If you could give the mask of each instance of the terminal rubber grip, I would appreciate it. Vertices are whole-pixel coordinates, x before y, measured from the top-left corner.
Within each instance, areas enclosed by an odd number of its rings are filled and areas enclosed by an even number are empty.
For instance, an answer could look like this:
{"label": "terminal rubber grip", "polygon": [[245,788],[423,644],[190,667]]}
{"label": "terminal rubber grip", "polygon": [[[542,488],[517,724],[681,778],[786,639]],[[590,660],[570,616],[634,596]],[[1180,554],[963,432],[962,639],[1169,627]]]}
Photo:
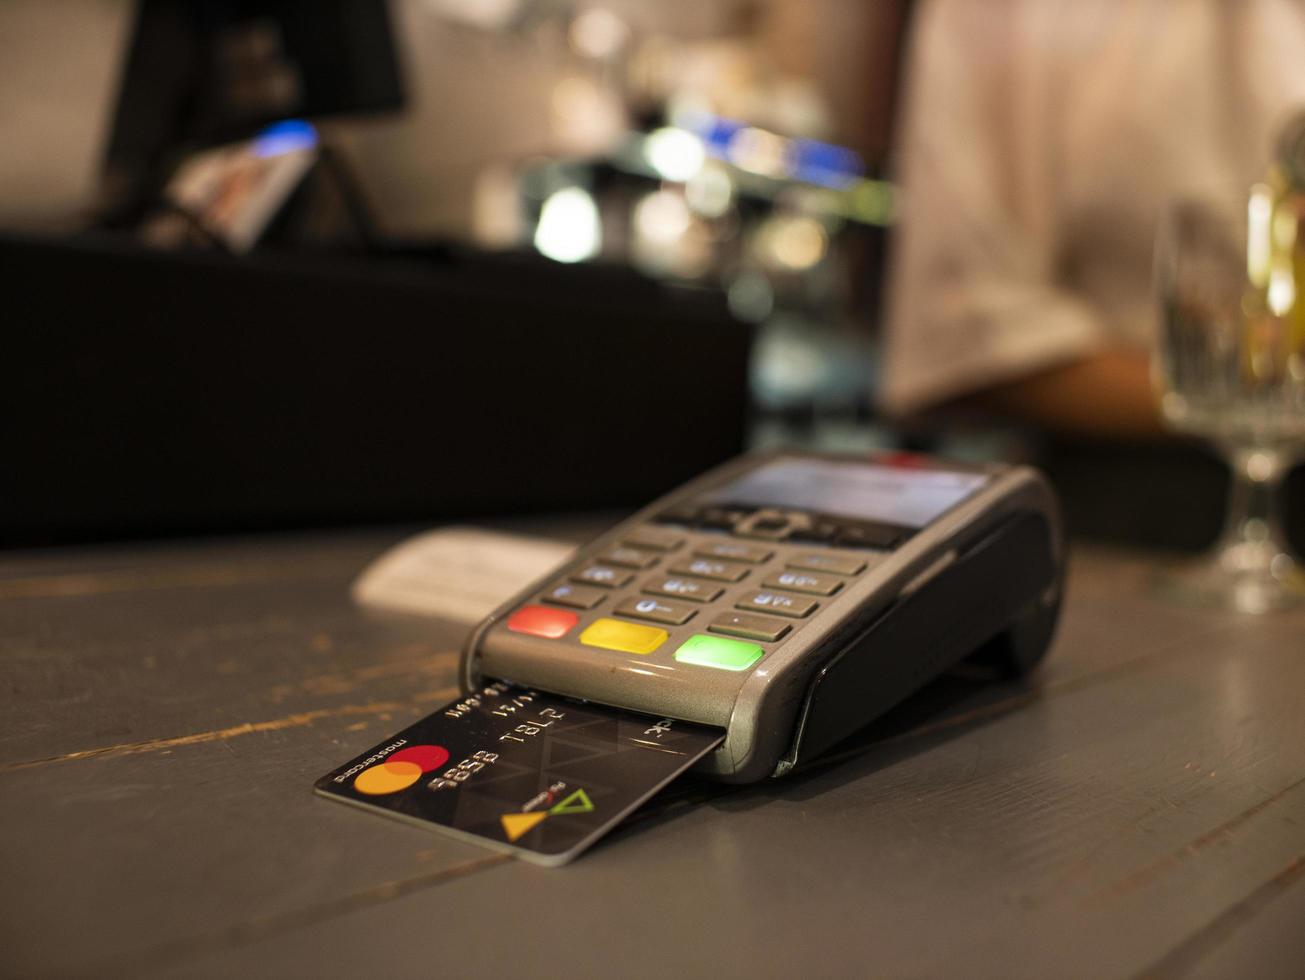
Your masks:
{"label": "terminal rubber grip", "polygon": [[777,776],[811,760],[981,648],[1006,656],[1010,669],[1029,670],[1040,660],[1050,642],[1059,609],[1062,568],[1056,562],[1049,524],[1040,514],[1025,513],[1012,517],[936,574],[927,584],[891,605],[818,672],[811,683],[796,725],[792,747],[777,769]]}

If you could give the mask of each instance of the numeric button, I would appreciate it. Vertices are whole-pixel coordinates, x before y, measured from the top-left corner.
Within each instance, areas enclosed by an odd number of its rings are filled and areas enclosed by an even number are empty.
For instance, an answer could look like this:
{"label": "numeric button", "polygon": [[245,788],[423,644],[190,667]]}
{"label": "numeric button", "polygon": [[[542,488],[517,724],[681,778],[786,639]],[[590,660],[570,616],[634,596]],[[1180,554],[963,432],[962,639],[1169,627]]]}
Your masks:
{"label": "numeric button", "polygon": [[845,576],[857,575],[865,569],[867,564],[864,558],[822,553],[816,553],[798,555],[787,562],[788,568],[817,572],[827,572]]}
{"label": "numeric button", "polygon": [[599,559],[606,564],[627,568],[642,570],[647,569],[656,563],[658,559],[657,555],[632,548],[622,546],[618,546],[608,550]]}
{"label": "numeric button", "polygon": [[656,552],[668,552],[678,549],[683,544],[683,539],[673,533],[650,527],[641,527],[627,535],[621,542],[622,546]]}
{"label": "numeric button", "polygon": [[867,548],[889,550],[894,548],[908,533],[892,526],[868,525],[849,525],[841,529],[835,543],[841,547]]}
{"label": "numeric button", "polygon": [[556,586],[542,596],[543,601],[556,605],[560,605],[583,610],[592,609],[601,602],[605,594],[603,590],[583,585],[564,583]]}
{"label": "numeric button", "polygon": [[724,588],[706,582],[672,576],[671,577],[652,579],[645,583],[642,591],[646,594],[676,598],[698,603],[706,603],[714,601],[723,593]]}
{"label": "numeric button", "polygon": [[645,620],[662,624],[682,625],[688,621],[696,614],[697,610],[687,603],[655,598],[639,598],[631,597],[620,604],[615,610],[616,615]]}
{"label": "numeric button", "polygon": [[769,560],[775,554],[771,550],[731,541],[725,541],[708,544],[694,549],[694,554],[699,557],[723,559],[742,562],[749,564],[760,564]]}
{"label": "numeric button", "polygon": [[570,577],[572,582],[595,585],[605,588],[622,588],[635,577],[630,572],[607,566],[594,565],[586,568]]}
{"label": "numeric button", "polygon": [[773,642],[783,637],[792,627],[787,623],[767,617],[732,612],[722,614],[713,619],[708,626],[709,631],[748,639]]}
{"label": "numeric button", "polygon": [[843,586],[843,580],[832,576],[800,571],[787,570],[770,576],[763,581],[763,586],[775,589],[781,589],[821,596],[831,596]]}
{"label": "numeric button", "polygon": [[741,581],[748,573],[749,569],[745,564],[702,558],[695,558],[670,567],[670,571],[675,574],[701,577],[718,581],[733,582]]}
{"label": "numeric button", "polygon": [[748,593],[736,604],[736,608],[745,611],[771,614],[793,619],[805,618],[818,608],[818,603],[806,598],[763,589],[759,591]]}

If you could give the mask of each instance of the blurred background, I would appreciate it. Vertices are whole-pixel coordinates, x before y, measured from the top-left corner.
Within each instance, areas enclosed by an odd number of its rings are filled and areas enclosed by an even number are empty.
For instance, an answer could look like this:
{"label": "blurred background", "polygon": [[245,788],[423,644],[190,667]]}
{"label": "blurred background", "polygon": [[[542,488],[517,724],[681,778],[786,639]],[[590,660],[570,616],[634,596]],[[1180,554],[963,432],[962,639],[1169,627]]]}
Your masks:
{"label": "blurred background", "polygon": [[[855,450],[888,446],[1041,462],[1058,480],[1077,531],[1123,541],[1195,548],[1217,532],[1225,475],[1217,460],[1162,433],[1155,416],[1133,425],[1094,427],[967,401],[963,390],[902,394],[889,327],[896,310],[918,317],[920,280],[894,288],[890,277],[916,202],[919,228],[997,227],[1008,218],[992,183],[950,184],[929,169],[930,154],[982,156],[984,134],[1052,142],[1053,104],[982,120],[975,79],[959,69],[1022,64],[1009,39],[908,0],[193,0],[5,0],[0,7],[0,265],[7,354],[0,366],[4,474],[0,481],[0,540],[9,545],[634,506],[743,449],[782,445]],[[1117,36],[1158,31],[1098,4],[1085,36],[1118,62]],[[1087,266],[1053,236],[1031,236],[1019,261],[1049,268]],[[1017,174],[1037,186],[1069,178],[1073,157]],[[969,107],[976,113],[939,148],[929,123]],[[1126,243],[1135,279],[1149,276],[1150,231]],[[1066,326],[1053,365],[1100,346]],[[965,337],[924,333],[916,344],[946,359]],[[1078,110],[1101,113],[1131,94],[1103,88]],[[944,253],[925,269],[941,289],[957,271]],[[1011,357],[1010,376],[1045,366]],[[1258,143],[1243,169],[1268,165]],[[1080,162],[1099,182],[1103,163]],[[959,70],[941,78],[937,58]]]}

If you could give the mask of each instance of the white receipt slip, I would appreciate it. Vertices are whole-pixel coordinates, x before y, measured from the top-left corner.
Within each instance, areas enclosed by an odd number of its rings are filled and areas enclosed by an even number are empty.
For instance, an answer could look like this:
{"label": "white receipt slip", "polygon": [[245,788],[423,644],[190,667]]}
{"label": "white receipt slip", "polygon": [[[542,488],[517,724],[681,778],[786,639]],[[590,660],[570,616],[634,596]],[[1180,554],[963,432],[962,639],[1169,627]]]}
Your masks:
{"label": "white receipt slip", "polygon": [[451,527],[421,534],[390,549],[368,566],[355,582],[351,591],[355,600],[365,606],[431,616],[472,625],[487,617],[498,605],[569,558],[575,550],[572,545],[558,541],[464,527]]}

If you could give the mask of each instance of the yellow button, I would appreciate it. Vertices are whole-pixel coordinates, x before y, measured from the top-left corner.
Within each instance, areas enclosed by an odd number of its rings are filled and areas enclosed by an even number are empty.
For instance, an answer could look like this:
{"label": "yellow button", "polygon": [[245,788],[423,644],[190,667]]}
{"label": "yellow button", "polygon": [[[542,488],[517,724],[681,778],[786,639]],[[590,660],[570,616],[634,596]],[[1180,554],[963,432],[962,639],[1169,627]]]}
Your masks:
{"label": "yellow button", "polygon": [[652,653],[668,639],[668,633],[664,630],[652,627],[628,623],[608,618],[602,618],[594,622],[581,633],[580,640],[583,644],[617,651],[643,655]]}

